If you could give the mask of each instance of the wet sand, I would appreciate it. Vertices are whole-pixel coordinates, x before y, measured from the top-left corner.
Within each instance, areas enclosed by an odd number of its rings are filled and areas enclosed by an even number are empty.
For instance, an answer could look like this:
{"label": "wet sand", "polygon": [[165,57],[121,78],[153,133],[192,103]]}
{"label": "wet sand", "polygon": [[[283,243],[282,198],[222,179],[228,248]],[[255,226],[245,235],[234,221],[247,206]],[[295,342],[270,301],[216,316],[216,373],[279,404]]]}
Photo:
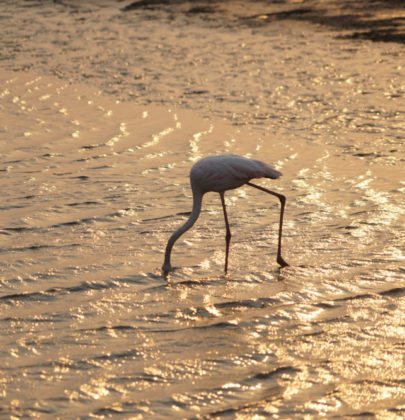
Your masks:
{"label": "wet sand", "polygon": [[294,22],[309,22],[338,32],[340,37],[350,39],[366,39],[378,42],[392,42],[405,43],[405,6],[402,0],[328,0],[324,1],[310,0],[258,1],[239,2],[235,1],[181,1],[159,0],[142,0],[129,3],[122,9],[126,11],[141,9],[149,9],[166,8],[174,13],[197,14],[213,18],[238,19],[250,26],[259,26],[268,25],[275,21],[284,20]]}

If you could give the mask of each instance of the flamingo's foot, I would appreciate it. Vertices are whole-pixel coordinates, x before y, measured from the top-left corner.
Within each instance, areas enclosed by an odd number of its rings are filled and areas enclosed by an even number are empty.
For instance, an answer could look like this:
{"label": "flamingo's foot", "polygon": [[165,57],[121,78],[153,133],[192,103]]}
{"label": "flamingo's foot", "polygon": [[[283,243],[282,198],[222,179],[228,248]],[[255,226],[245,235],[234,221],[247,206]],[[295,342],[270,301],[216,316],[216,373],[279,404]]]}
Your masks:
{"label": "flamingo's foot", "polygon": [[281,256],[280,254],[277,258],[277,263],[279,264],[281,268],[289,266],[289,265]]}

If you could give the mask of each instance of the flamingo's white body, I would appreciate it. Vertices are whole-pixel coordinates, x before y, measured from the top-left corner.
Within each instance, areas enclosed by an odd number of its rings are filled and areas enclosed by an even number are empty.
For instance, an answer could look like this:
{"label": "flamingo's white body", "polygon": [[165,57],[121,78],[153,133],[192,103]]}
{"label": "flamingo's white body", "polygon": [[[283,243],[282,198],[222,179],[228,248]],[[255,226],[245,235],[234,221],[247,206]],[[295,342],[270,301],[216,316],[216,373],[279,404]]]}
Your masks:
{"label": "flamingo's white body", "polygon": [[277,262],[283,267],[288,265],[281,256],[281,245],[282,227],[285,202],[285,196],[248,182],[252,179],[259,178],[267,178],[276,179],[280,177],[281,173],[265,163],[257,160],[251,159],[236,155],[221,155],[217,156],[206,157],[195,163],[190,172],[190,179],[193,196],[193,204],[192,211],[189,218],[184,225],[174,232],[169,239],[166,247],[164,263],[162,269],[165,274],[172,270],[170,259],[172,248],[177,239],[184,233],[192,227],[198,218],[201,211],[202,199],[204,194],[211,191],[219,193],[223,208],[226,227],[226,245],[225,272],[227,272],[228,266],[228,261],[229,245],[231,237],[224,198],[225,191],[237,188],[246,184],[259,189],[275,196],[279,198],[281,203]]}

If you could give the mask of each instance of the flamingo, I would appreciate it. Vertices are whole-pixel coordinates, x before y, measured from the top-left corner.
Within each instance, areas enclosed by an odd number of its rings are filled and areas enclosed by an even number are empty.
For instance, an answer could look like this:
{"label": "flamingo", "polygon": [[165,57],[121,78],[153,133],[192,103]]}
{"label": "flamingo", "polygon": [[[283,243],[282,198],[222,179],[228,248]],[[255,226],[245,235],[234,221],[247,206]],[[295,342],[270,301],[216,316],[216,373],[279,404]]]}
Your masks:
{"label": "flamingo", "polygon": [[277,197],[280,201],[281,205],[278,242],[277,263],[282,267],[288,266],[287,262],[281,257],[281,245],[283,218],[286,200],[285,196],[250,182],[251,179],[260,178],[266,178],[277,179],[283,174],[267,164],[258,160],[251,159],[236,155],[220,155],[206,157],[195,163],[191,169],[190,174],[190,180],[193,197],[193,204],[191,213],[188,220],[178,229],[172,234],[167,243],[162,271],[166,275],[173,270],[170,260],[173,246],[179,237],[191,228],[199,217],[201,210],[203,195],[208,192],[218,192],[221,200],[224,215],[226,230],[226,238],[225,275],[228,270],[228,259],[231,236],[225,202],[224,195],[225,191],[235,189],[245,184]]}

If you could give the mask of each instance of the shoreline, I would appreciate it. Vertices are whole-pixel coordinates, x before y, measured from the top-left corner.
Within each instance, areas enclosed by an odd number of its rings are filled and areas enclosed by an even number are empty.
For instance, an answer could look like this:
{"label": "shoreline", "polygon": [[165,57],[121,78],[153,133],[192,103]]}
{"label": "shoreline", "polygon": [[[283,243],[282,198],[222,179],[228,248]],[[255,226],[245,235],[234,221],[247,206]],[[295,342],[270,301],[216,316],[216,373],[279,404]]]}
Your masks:
{"label": "shoreline", "polygon": [[287,20],[314,24],[343,33],[337,37],[344,39],[362,39],[377,42],[386,42],[405,43],[405,4],[399,0],[326,0],[321,2],[314,0],[287,0],[280,2],[253,0],[248,3],[236,1],[206,1],[160,0],[140,0],[130,2],[121,9],[125,12],[136,10],[152,10],[161,9],[190,16],[199,15],[206,19],[213,19],[227,17],[253,27],[262,27],[276,21]]}

